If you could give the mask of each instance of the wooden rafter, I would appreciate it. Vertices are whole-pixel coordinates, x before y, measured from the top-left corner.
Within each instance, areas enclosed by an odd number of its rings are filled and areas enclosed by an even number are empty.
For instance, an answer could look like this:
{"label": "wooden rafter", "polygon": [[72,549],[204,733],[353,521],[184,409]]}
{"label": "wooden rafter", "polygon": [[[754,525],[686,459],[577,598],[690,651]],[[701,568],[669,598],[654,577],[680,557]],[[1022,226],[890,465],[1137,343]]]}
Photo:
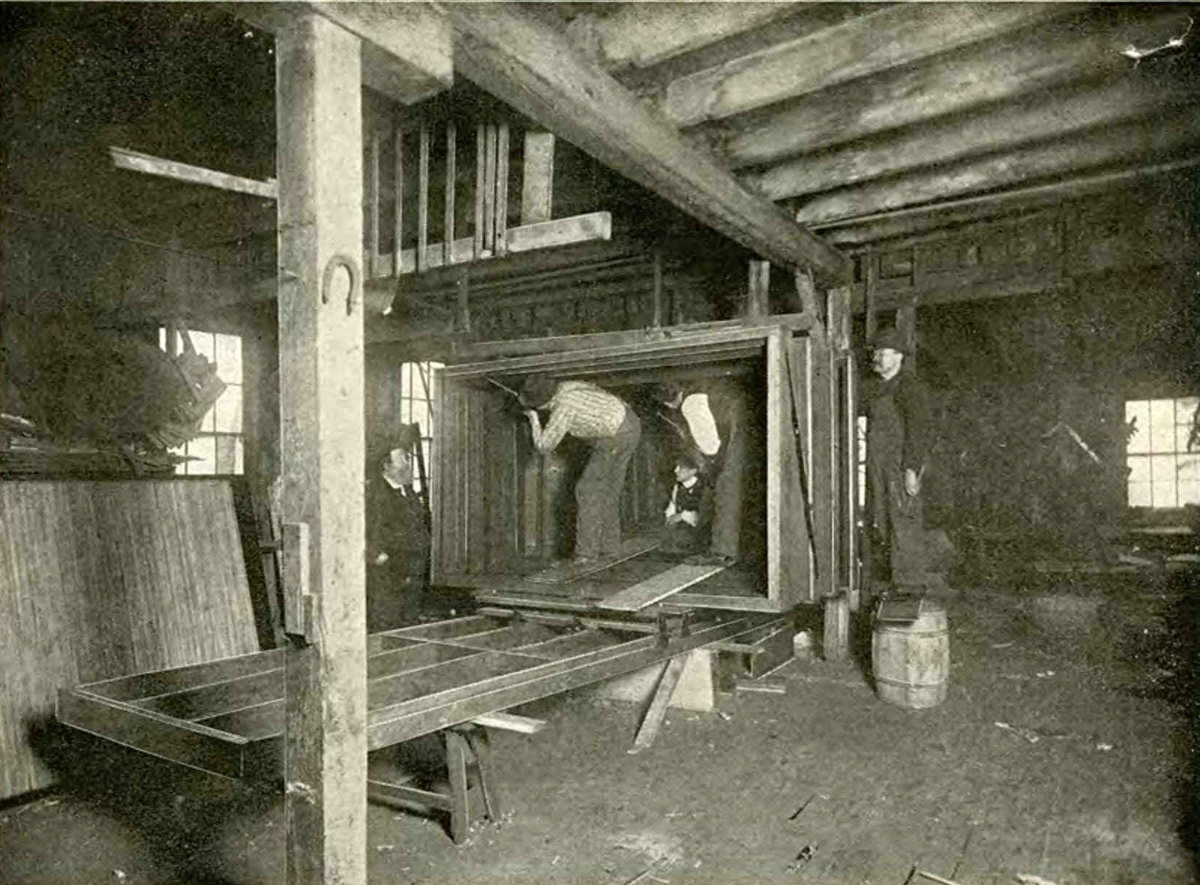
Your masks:
{"label": "wooden rafter", "polygon": [[647,108],[599,66],[580,55],[562,34],[510,5],[435,4],[456,28],[455,67],[521,111],[623,174],[648,187],[702,221],[769,260],[786,267],[811,266],[826,279],[841,281],[849,273],[846,259],[767,200],[749,192],[708,153],[685,142],[671,125]]}

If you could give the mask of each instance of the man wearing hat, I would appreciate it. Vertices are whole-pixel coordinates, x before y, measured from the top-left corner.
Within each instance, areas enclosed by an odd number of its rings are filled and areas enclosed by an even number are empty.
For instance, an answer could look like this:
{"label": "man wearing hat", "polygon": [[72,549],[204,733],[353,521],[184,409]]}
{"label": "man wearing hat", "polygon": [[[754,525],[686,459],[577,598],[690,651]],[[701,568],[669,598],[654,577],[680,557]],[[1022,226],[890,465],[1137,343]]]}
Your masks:
{"label": "man wearing hat", "polygon": [[[585,441],[592,447],[588,462],[575,487],[577,514],[574,559],[580,563],[618,554],[621,546],[620,502],[628,465],[640,439],[640,422],[634,410],[619,397],[589,382],[569,380],[560,382],[543,375],[533,375],[526,380],[519,395],[530,425],[534,448],[544,454],[552,452],[567,433]],[[549,417],[543,429],[537,408],[549,409]]]}
{"label": "man wearing hat", "polygon": [[867,456],[868,505],[871,518],[871,577],[903,591],[919,589],[926,579],[921,491],[924,468],[933,440],[933,418],[927,391],[905,359],[909,352],[903,337],[893,326],[880,331],[874,338],[872,364],[878,381],[868,399]]}

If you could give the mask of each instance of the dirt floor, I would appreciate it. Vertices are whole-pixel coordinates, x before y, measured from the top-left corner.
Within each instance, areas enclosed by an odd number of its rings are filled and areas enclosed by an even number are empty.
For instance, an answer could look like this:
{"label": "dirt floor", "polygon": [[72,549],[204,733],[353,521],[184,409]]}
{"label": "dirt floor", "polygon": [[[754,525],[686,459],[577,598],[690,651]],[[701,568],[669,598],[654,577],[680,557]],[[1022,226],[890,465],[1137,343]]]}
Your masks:
{"label": "dirt floor", "polygon": [[[582,692],[540,703],[526,712],[549,720],[537,736],[496,733],[493,743],[506,819],[479,828],[469,844],[454,846],[441,819],[372,804],[369,811],[369,864],[374,883],[626,883],[645,871],[669,883],[905,883],[914,866],[963,885],[1010,882],[1105,885],[1196,882],[1186,832],[1195,832],[1189,797],[1196,733],[1193,640],[1198,626],[1184,584],[1174,589],[1127,586],[1103,593],[1059,592],[1022,596],[974,591],[950,600],[952,677],[947,701],[935,710],[909,711],[879,702],[858,664],[799,658],[771,676],[786,684],[786,694],[740,692],[722,696],[716,714],[672,712],[652,749],[629,755],[638,710]],[[74,741],[57,746],[72,779],[55,792],[0,808],[0,883],[278,883],[282,878],[282,803],[278,796],[119,751],[102,759],[94,746]]]}

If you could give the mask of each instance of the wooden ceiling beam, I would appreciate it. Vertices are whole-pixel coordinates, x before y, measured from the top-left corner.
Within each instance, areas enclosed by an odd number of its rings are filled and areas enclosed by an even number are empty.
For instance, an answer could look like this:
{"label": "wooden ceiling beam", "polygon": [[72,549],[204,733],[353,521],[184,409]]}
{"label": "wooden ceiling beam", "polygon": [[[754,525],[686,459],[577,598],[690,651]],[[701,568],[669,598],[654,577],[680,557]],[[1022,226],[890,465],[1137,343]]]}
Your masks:
{"label": "wooden ceiling beam", "polygon": [[1066,15],[1078,8],[1064,4],[898,4],[702,72],[670,82],[658,105],[666,117],[678,126],[684,127],[741,113],[852,80],[1007,33],[1028,24]]}
{"label": "wooden ceiling beam", "polygon": [[882,138],[784,162],[757,173],[742,176],[742,181],[773,201],[834,189],[927,166],[955,161],[1047,139],[1067,137],[1090,128],[1123,122],[1195,100],[1196,84],[1166,84],[1139,77],[1125,76],[1098,87],[1092,84],[1050,97],[1045,102],[1030,106],[1030,102],[1010,103],[966,116],[954,116],[890,138]]}
{"label": "wooden ceiling beam", "polygon": [[778,19],[793,12],[789,4],[772,2],[729,3],[725,2],[701,2],[697,3],[626,4],[607,14],[586,11],[574,17],[567,26],[566,35],[580,49],[607,69],[614,70],[630,67],[646,67]]}
{"label": "wooden ceiling beam", "polygon": [[891,130],[1090,78],[1102,78],[1131,69],[1132,63],[1119,50],[1150,35],[1166,38],[1186,22],[1186,15],[1177,9],[1152,7],[1148,10],[1093,13],[1030,33],[1021,33],[977,47],[966,48],[820,91],[772,109],[688,131],[688,136],[703,139],[734,169],[760,165],[846,143]]}
{"label": "wooden ceiling beam", "polygon": [[[942,236],[945,229],[984,219],[994,220],[998,216],[1029,212],[1048,206],[1057,206],[1068,201],[1130,187],[1151,188],[1164,194],[1184,182],[1200,164],[1200,155],[1148,167],[1139,167],[1072,178],[1051,183],[994,194],[967,197],[936,205],[902,209],[863,218],[816,227],[828,241],[849,249],[887,241],[889,248],[909,245],[934,236]],[[1173,176],[1175,180],[1157,181]]]}
{"label": "wooden ceiling beam", "polygon": [[436,4],[456,29],[455,66],[470,79],[611,168],[655,192],[694,217],[766,259],[788,268],[811,267],[827,283],[842,282],[850,272],[847,260],[812,233],[793,222],[781,208],[746,189],[708,153],[687,143],[671,125],[651,110],[600,67],[577,52],[564,35],[509,4]]}
{"label": "wooden ceiling beam", "polygon": [[988,191],[995,191],[1054,176],[1073,175],[1138,158],[1147,163],[1194,144],[1200,136],[1200,116],[1185,108],[1147,121],[1096,129],[1067,141],[1058,140],[949,165],[940,165],[893,180],[887,179],[832,191],[805,202],[797,211],[797,220],[808,226],[837,221]]}

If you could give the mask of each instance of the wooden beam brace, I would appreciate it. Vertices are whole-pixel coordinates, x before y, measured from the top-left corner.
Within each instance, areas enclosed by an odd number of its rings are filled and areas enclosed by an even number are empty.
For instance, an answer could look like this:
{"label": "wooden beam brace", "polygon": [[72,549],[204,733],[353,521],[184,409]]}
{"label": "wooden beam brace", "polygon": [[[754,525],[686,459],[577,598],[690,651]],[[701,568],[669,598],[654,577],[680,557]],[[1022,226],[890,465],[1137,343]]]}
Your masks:
{"label": "wooden beam brace", "polygon": [[687,143],[676,130],[598,66],[582,57],[564,36],[512,5],[435,3],[456,29],[455,67],[505,101],[616,170],[659,194],[696,218],[776,264],[787,267],[812,266],[823,278],[839,283],[849,276],[846,258],[790,219],[779,207],[745,189],[712,155]]}
{"label": "wooden beam brace", "polygon": [[947,166],[939,166],[891,180],[882,180],[839,190],[807,201],[796,212],[797,219],[807,225],[847,220],[912,205],[928,203],[977,192],[1017,186],[1027,181],[1071,174],[1123,161],[1130,157],[1158,157],[1192,144],[1200,135],[1200,117],[1186,107],[1180,111],[1114,128],[1110,127],[1080,135],[1068,142],[1051,142]]}
{"label": "wooden beam brace", "polygon": [[1166,107],[1187,103],[1193,97],[1194,87],[1173,86],[1141,78],[1121,78],[1097,88],[1091,84],[1067,94],[1051,93],[1046,101],[1030,108],[1026,102],[987,109],[967,117],[956,116],[945,122],[935,122],[883,142],[858,143],[814,156],[799,157],[770,167],[764,171],[742,177],[746,185],[775,200],[824,191],[910,170],[1052,139],[1064,140],[1086,130],[1163,112]]}
{"label": "wooden beam brace", "polygon": [[278,296],[282,473],[282,522],[309,525],[314,642],[293,640],[285,650],[285,822],[287,830],[287,882],[311,884],[366,882],[366,809],[367,695],[363,486],[363,320],[362,316],[363,176],[360,40],[321,16],[310,14],[293,17],[276,35],[279,264],[290,277],[282,279]]}
{"label": "wooden beam brace", "polygon": [[1128,72],[1130,62],[1117,51],[1138,35],[1159,31],[1168,36],[1187,18],[1179,9],[1146,7],[1135,14],[1097,15],[1094,11],[1079,19],[1063,22],[1063,28],[1049,27],[1033,33],[1021,33],[947,56],[934,56],[913,65],[884,71],[874,76],[827,88],[782,105],[780,110],[766,108],[738,120],[736,129],[728,124],[715,124],[688,131],[720,145],[720,153],[732,168],[769,164],[785,157],[814,153],[821,149],[1025,95],[1043,93],[1067,83]]}
{"label": "wooden beam brace", "polygon": [[275,180],[259,181],[162,158],[115,146],[109,146],[109,152],[115,167],[220,189],[248,194],[273,200],[277,198],[278,189]]}
{"label": "wooden beam brace", "polygon": [[997,36],[1029,24],[1071,11],[1052,4],[994,4],[969,7],[946,4],[892,5],[829,28],[818,30],[751,56],[675,80],[669,84],[659,105],[665,117],[680,128],[727,117],[850,81]]}

